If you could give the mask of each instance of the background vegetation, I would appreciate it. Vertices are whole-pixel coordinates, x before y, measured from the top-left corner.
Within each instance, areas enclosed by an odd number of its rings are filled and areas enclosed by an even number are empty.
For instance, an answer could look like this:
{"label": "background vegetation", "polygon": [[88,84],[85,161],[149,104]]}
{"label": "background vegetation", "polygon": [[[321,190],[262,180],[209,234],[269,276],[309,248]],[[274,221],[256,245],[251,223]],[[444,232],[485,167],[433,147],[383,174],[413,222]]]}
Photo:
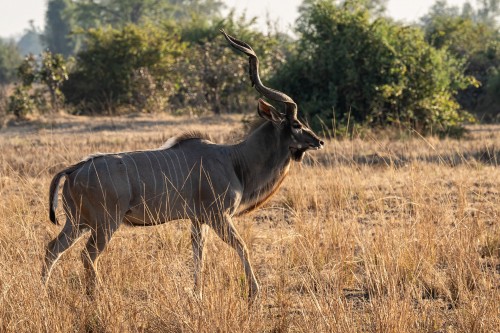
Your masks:
{"label": "background vegetation", "polygon": [[[344,132],[357,126],[392,127],[415,130],[421,133],[461,134],[464,124],[476,120],[496,121],[500,112],[500,37],[499,26],[500,0],[479,0],[473,4],[468,2],[461,8],[450,6],[445,1],[439,0],[420,21],[409,26],[395,21],[385,15],[385,0],[304,0],[293,37],[276,30],[270,22],[267,33],[256,30],[253,18],[237,17],[231,12],[222,17],[223,2],[214,0],[83,1],[51,0],[47,4],[46,23],[43,32],[32,26],[19,42],[19,49],[26,55],[28,49],[46,48],[50,54],[61,54],[67,77],[57,88],[66,112],[78,114],[112,114],[135,111],[198,114],[207,112],[220,113],[246,112],[253,109],[254,94],[248,85],[244,60],[230,51],[218,32],[221,27],[255,46],[261,59],[263,79],[297,99],[302,113],[314,128],[332,132]],[[12,108],[3,107],[3,114],[12,113],[20,118],[60,109],[58,103],[50,103],[51,108],[40,105],[32,87],[20,87],[26,79],[15,75],[21,57],[12,41],[1,41],[0,46],[0,84],[17,84],[12,90]]]}
{"label": "background vegetation", "polygon": [[362,2],[350,1],[338,5],[330,1],[318,1],[305,4],[302,8],[297,30],[301,35],[296,51],[275,77],[275,84],[292,94],[306,114],[313,118],[313,122],[346,124],[349,118],[352,122],[374,125],[400,124],[421,132],[435,131],[440,132],[452,130],[467,120],[468,115],[460,110],[459,104],[455,102],[454,96],[458,90],[465,89],[473,82],[473,78],[464,76],[463,63],[444,50],[438,50],[427,44],[421,29],[401,26],[383,18],[374,20]]}

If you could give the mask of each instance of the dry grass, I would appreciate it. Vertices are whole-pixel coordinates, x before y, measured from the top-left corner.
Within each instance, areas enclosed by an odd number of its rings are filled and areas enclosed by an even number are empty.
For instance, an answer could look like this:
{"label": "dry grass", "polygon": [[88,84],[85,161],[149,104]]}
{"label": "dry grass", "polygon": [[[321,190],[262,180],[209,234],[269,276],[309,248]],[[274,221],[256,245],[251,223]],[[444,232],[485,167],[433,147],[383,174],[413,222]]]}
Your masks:
{"label": "dry grass", "polygon": [[312,153],[303,165],[296,165],[281,191],[262,209],[235,222],[250,249],[253,263],[262,287],[262,296],[251,308],[243,296],[246,290],[243,271],[237,255],[212,233],[209,240],[205,276],[204,298],[201,302],[192,296],[192,262],[188,223],[183,221],[150,228],[121,228],[99,260],[99,271],[103,281],[93,302],[84,296],[83,268],[79,258],[84,242],[79,243],[65,254],[56,266],[47,290],[42,287],[40,274],[45,244],[61,230],[48,221],[47,193],[50,180],[55,171],[91,153],[140,149],[157,147],[169,137],[182,131],[198,129],[211,133],[217,142],[227,141],[240,126],[237,117],[199,119],[195,120],[141,116],[117,119],[60,117],[57,121],[39,122],[3,129],[0,140],[0,332],[309,332],[497,332],[500,325],[500,210],[499,127],[474,127],[469,139],[460,141],[416,138],[400,140],[367,137],[350,141],[329,141],[325,150]]}

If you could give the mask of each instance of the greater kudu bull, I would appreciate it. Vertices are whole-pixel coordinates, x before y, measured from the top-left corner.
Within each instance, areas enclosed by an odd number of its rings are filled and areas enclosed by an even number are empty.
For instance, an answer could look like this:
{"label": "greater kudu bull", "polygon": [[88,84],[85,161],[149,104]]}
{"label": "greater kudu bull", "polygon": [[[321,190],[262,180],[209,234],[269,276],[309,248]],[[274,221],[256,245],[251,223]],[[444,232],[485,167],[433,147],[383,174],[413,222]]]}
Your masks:
{"label": "greater kudu bull", "polygon": [[96,277],[96,260],[114,233],[122,223],[143,226],[154,225],[177,219],[190,219],[192,223],[191,230],[192,246],[194,254],[194,273],[195,289],[201,297],[201,276],[204,242],[208,224],[220,238],[236,250],[243,263],[252,299],[257,294],[259,287],[251,266],[247,248],[232,223],[232,217],[251,211],[263,203],[278,189],[288,172],[291,160],[301,161],[306,150],[322,148],[323,142],[297,119],[297,107],[291,98],[283,93],[264,86],[259,77],[257,56],[249,45],[222,32],[231,46],[249,56],[249,71],[251,82],[264,97],[284,104],[285,115],[260,98],[258,102],[258,114],[266,120],[257,128],[249,133],[245,140],[235,145],[218,145],[197,134],[189,134],[171,139],[159,149],[109,154],[94,155],[57,173],[50,184],[50,221],[57,223],[55,212],[59,183],[62,177],[66,176],[62,194],[66,223],[58,236],[48,244],[42,275],[46,283],[52,268],[58,257],[74,243],[84,231],[91,230],[82,258],[85,268],[88,292],[92,290]]}

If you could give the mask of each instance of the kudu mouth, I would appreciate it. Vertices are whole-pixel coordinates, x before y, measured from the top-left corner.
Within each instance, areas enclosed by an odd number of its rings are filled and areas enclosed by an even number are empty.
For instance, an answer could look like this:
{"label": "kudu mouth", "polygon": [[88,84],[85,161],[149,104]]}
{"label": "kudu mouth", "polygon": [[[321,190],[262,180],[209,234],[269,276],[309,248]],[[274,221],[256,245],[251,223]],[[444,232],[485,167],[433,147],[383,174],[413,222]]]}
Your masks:
{"label": "kudu mouth", "polygon": [[319,139],[317,144],[310,144],[308,148],[308,150],[320,150],[324,148],[324,141],[320,140]]}
{"label": "kudu mouth", "polygon": [[298,147],[294,147],[290,146],[289,148],[291,155],[291,156],[294,161],[301,162],[303,159],[306,151],[311,150],[319,150],[324,148],[324,143],[322,140],[318,140],[318,142],[301,147],[300,144]]}

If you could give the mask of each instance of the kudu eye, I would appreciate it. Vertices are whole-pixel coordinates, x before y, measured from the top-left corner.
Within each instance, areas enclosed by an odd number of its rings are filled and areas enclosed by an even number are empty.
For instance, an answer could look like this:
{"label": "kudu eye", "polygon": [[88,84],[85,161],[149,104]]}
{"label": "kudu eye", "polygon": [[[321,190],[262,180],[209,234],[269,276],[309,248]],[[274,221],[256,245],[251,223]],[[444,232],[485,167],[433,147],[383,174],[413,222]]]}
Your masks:
{"label": "kudu eye", "polygon": [[292,126],[292,128],[297,129],[297,130],[302,129],[302,125],[299,123],[293,123]]}

